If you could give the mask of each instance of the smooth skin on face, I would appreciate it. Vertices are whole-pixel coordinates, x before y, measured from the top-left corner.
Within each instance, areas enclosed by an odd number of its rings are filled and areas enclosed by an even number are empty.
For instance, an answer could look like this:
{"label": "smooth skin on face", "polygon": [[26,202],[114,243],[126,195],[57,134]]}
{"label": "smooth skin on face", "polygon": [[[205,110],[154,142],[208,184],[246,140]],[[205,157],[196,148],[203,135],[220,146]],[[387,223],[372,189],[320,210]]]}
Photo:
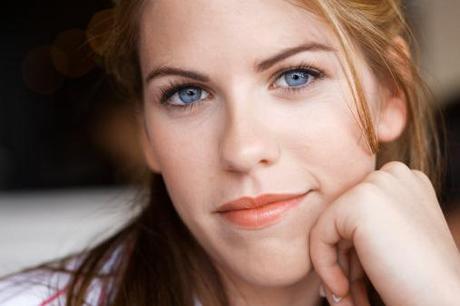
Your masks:
{"label": "smooth skin on face", "polygon": [[[286,1],[276,0],[233,1],[215,0],[158,0],[147,2],[140,21],[140,61],[144,86],[144,104],[143,123],[145,127],[144,151],[151,170],[162,174],[175,208],[186,225],[211,257],[226,283],[232,305],[315,305],[319,299],[318,289],[320,281],[310,256],[310,234],[320,217],[335,200],[361,182],[375,170],[375,155],[370,152],[356,116],[356,110],[343,66],[343,55],[337,40],[328,26],[313,14]],[[224,203],[245,196],[256,196],[268,193],[308,193],[299,205],[287,211],[275,224],[255,230],[244,229],[224,219],[216,210]],[[359,64],[357,68],[376,124],[379,141],[391,141],[399,136],[405,125],[404,99],[380,84],[358,53]],[[348,290],[339,281],[338,293]]]}

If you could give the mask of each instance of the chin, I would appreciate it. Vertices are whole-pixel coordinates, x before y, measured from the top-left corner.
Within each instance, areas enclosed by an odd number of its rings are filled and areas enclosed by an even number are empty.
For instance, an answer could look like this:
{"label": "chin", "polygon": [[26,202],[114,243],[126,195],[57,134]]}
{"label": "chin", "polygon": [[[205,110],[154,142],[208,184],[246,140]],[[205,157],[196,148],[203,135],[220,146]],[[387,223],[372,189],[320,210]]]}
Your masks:
{"label": "chin", "polygon": [[267,267],[265,270],[259,267],[250,268],[243,272],[243,274],[239,277],[242,277],[246,283],[259,287],[284,287],[293,285],[301,281],[306,278],[311,270],[310,268],[304,265],[301,267],[293,267],[280,269]]}
{"label": "chin", "polygon": [[251,259],[232,261],[228,267],[232,275],[250,285],[260,287],[281,287],[293,285],[306,278],[312,270],[312,267],[307,248],[303,252],[290,252],[290,254],[284,252],[262,256],[255,256]]}

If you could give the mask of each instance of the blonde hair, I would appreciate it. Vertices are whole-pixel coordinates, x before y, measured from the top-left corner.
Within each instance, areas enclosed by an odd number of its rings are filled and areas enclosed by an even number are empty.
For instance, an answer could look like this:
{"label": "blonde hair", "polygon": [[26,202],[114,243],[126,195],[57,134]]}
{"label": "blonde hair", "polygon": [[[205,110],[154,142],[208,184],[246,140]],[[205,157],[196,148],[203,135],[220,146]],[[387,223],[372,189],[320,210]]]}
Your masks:
{"label": "blonde hair", "polygon": [[[293,3],[320,16],[330,24],[345,51],[345,65],[350,71],[349,84],[354,90],[354,98],[358,111],[358,120],[365,134],[371,151],[377,154],[378,166],[390,160],[403,161],[412,168],[422,170],[437,184],[439,177],[439,153],[436,129],[430,103],[431,96],[418,71],[414,58],[403,45],[395,43],[398,37],[410,45],[412,36],[402,11],[401,0],[329,0],[297,1]],[[81,306],[90,287],[91,281],[97,277],[97,271],[103,266],[105,256],[118,247],[122,247],[121,260],[111,289],[112,305],[193,305],[194,293],[205,306],[228,305],[228,300],[221,280],[207,255],[195,240],[174,210],[161,177],[154,175],[151,184],[150,201],[139,218],[117,235],[89,252],[85,260],[73,274],[67,297],[67,306]],[[116,5],[114,26],[106,46],[105,58],[108,71],[120,85],[128,99],[142,103],[142,83],[138,55],[138,24],[145,0],[120,0]],[[404,94],[407,110],[407,124],[404,132],[397,140],[386,144],[378,144],[372,120],[356,70],[356,60],[352,50],[359,50],[372,71],[381,81],[400,90]]]}
{"label": "blonde hair", "polygon": [[[340,41],[346,56],[345,61],[351,72],[350,84],[356,84],[355,99],[358,109],[360,123],[367,136],[369,145],[373,152],[378,154],[378,167],[391,160],[397,160],[405,162],[409,167],[423,171],[430,177],[435,185],[439,187],[440,173],[440,156],[431,93],[418,71],[416,48],[412,48],[412,55],[406,46],[415,42],[413,35],[404,17],[400,0],[389,0],[385,1],[371,0],[358,1],[354,0],[345,1],[335,0],[326,1],[312,1],[323,14],[323,18],[329,21]],[[407,124],[403,135],[390,144],[378,144],[372,120],[356,70],[356,64],[352,52],[355,46],[363,53],[368,65],[373,72],[381,81],[402,91],[406,100],[407,114]]]}

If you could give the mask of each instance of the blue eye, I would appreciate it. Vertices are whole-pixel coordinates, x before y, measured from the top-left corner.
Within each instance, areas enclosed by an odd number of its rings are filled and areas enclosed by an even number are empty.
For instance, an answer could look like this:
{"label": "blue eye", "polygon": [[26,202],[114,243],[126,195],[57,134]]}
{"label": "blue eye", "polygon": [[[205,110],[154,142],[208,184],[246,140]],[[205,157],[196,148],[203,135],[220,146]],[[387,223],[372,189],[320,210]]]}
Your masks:
{"label": "blue eye", "polygon": [[[191,110],[198,105],[207,101],[207,99],[211,94],[200,85],[189,83],[182,84],[174,82],[172,82],[165,88],[160,88],[160,103],[166,107],[170,107],[171,110]],[[302,64],[297,66],[291,67],[277,74],[278,76],[274,83],[275,87],[280,87],[284,92],[295,93],[308,88],[308,85],[318,79],[322,79],[326,75],[320,70],[312,67],[306,64]]]}
{"label": "blue eye", "polygon": [[276,80],[275,85],[282,87],[302,87],[307,84],[311,83],[316,78],[320,76],[320,73],[310,69],[293,69],[295,70],[290,70],[281,74],[281,76]]}
{"label": "blue eye", "polygon": [[170,95],[165,97],[165,100],[170,100],[169,104],[173,105],[182,106],[186,106],[195,102],[206,98],[209,94],[201,88],[193,86],[184,86],[184,87],[177,89],[173,92],[170,93]]}

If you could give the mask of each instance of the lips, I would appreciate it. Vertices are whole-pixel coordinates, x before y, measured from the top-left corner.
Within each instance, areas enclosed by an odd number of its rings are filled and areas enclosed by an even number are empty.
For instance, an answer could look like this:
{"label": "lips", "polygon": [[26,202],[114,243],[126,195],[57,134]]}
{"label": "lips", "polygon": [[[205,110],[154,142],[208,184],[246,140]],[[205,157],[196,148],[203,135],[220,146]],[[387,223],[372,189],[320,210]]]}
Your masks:
{"label": "lips", "polygon": [[219,207],[217,212],[228,221],[233,224],[246,229],[258,229],[277,223],[288,210],[296,206],[301,202],[308,192],[307,193],[289,194],[265,194],[254,198],[246,196],[226,203]]}

